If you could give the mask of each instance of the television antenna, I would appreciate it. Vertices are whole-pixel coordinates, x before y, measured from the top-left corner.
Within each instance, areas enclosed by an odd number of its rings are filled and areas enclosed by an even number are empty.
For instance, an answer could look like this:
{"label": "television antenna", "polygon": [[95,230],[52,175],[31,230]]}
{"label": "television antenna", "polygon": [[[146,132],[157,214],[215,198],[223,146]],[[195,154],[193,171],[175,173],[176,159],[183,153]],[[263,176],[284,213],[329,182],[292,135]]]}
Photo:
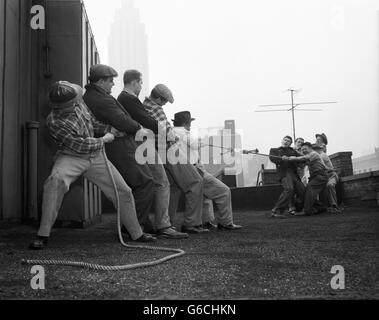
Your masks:
{"label": "television antenna", "polygon": [[289,104],[279,104],[261,105],[257,106],[262,108],[267,107],[280,107],[284,106],[286,107],[290,106],[290,109],[285,109],[263,110],[257,110],[254,112],[286,112],[291,111],[292,117],[292,121],[293,137],[294,141],[296,140],[295,123],[295,111],[317,112],[322,111],[324,110],[320,109],[303,109],[297,108],[297,107],[305,105],[314,105],[329,104],[333,104],[338,103],[337,101],[317,102],[308,102],[300,103],[294,102],[294,94],[300,93],[299,92],[303,89],[295,89],[291,88],[284,91],[285,92],[290,92],[291,98],[291,103]]}

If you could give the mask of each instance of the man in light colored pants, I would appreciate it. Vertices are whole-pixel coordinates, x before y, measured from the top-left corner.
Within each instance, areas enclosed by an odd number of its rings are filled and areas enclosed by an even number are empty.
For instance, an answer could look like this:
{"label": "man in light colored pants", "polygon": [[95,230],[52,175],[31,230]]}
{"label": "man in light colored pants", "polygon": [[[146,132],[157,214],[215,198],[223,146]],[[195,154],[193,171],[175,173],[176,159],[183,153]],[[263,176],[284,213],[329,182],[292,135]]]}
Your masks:
{"label": "man in light colored pants", "polygon": [[50,175],[44,185],[44,191],[42,207],[42,216],[38,236],[49,237],[51,229],[55,222],[65,194],[73,182],[82,175],[101,189],[107,198],[111,200],[116,208],[117,204],[115,193],[111,179],[106,166],[106,161],[108,161],[119,194],[121,214],[121,222],[127,229],[133,240],[137,239],[142,236],[142,231],[136,216],[134,200],[131,189],[127,185],[115,167],[105,158],[100,150],[81,157],[62,154],[58,156]]}
{"label": "man in light colored pants", "polygon": [[[205,198],[213,201],[216,207],[217,211],[218,228],[221,230],[236,230],[242,228],[241,226],[233,223],[233,218],[231,196],[231,192],[228,186],[207,172],[200,161],[198,150],[201,145],[195,137],[190,134],[191,124],[193,120],[189,111],[175,113],[174,126],[174,132],[179,138],[177,143],[177,147],[179,150],[180,161],[192,163],[199,173],[203,181],[203,195]],[[217,227],[209,221],[203,221],[203,228],[210,229],[214,229]]]}

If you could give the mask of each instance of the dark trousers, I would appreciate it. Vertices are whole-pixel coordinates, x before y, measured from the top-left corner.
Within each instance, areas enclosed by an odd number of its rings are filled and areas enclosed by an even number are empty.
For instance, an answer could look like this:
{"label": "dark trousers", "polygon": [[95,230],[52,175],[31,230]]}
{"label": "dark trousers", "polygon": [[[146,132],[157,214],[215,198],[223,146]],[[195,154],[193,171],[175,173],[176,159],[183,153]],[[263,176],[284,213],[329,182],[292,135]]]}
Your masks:
{"label": "dark trousers", "polygon": [[309,182],[306,188],[305,197],[304,208],[304,212],[307,214],[312,214],[316,213],[320,210],[324,210],[326,208],[325,207],[322,202],[318,201],[318,196],[322,190],[326,187],[328,180],[328,178],[326,174],[319,174],[310,178]]}
{"label": "dark trousers", "polygon": [[282,211],[288,208],[289,203],[296,193],[298,202],[302,204],[304,200],[305,187],[296,173],[290,170],[288,170],[285,177],[282,178],[281,181],[283,187],[283,191],[280,196],[273,210],[278,211]]}
{"label": "dark trousers", "polygon": [[153,227],[151,222],[149,219],[149,215],[154,199],[154,179],[149,167],[148,164],[141,165],[136,162],[135,155],[135,146],[134,142],[131,142],[126,139],[120,138],[122,139],[116,139],[111,143],[106,145],[106,150],[108,158],[117,169],[128,185],[131,189],[134,197],[137,216],[139,222],[143,230],[146,232],[150,231]]}

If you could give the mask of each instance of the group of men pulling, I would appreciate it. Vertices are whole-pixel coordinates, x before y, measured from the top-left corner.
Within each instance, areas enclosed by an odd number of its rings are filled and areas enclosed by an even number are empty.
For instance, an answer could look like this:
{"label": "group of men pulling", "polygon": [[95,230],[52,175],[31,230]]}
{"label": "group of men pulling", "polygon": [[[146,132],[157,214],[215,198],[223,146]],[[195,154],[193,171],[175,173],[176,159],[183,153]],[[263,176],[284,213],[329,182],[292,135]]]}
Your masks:
{"label": "group of men pulling", "polygon": [[[172,93],[168,87],[162,84],[156,86],[142,104],[138,97],[142,87],[142,74],[136,70],[127,70],[123,76],[124,88],[116,100],[111,94],[117,72],[109,66],[99,64],[91,67],[85,94],[80,86],[64,81],[60,81],[52,85],[49,92],[49,98],[52,110],[47,119],[47,125],[58,148],[52,170],[44,185],[41,222],[36,239],[29,245],[30,249],[42,249],[46,246],[65,194],[73,182],[82,175],[101,189],[105,195],[116,206],[117,200],[111,176],[108,172],[109,167],[118,193],[123,234],[131,241],[154,242],[159,237],[171,239],[187,239],[189,233],[196,234],[208,232],[213,229],[228,230],[236,230],[242,227],[233,223],[233,218],[230,189],[223,183],[207,172],[201,164],[198,153],[198,140],[193,138],[190,133],[192,119],[189,111],[176,112],[173,127],[169,122],[162,107],[168,102],[173,103],[174,99]],[[144,164],[136,160],[136,153],[144,140],[137,137],[147,137],[152,131],[156,138],[153,155],[148,151],[148,161]],[[162,143],[167,154],[173,145],[177,146],[181,159],[178,163],[163,162],[159,153]],[[179,200],[183,192],[185,201],[184,221],[180,232],[171,223],[177,212]],[[209,210],[209,201],[214,203],[217,216],[217,225],[213,223],[215,219],[213,210]],[[153,206],[154,218],[149,217]],[[160,138],[159,132],[164,132],[164,139]]]}
{"label": "group of men pulling", "polygon": [[[338,205],[336,191],[336,185],[338,181],[338,176],[326,152],[326,146],[328,142],[326,135],[322,134],[316,134],[316,141],[313,145],[309,142],[304,142],[304,138],[297,138],[295,142],[295,148],[291,147],[293,141],[290,136],[285,136],[282,140],[281,147],[270,149],[270,160],[276,164],[283,190],[272,211],[272,217],[277,218],[285,218],[291,215],[302,216],[306,216],[328,211],[335,213],[342,213]],[[323,192],[327,203],[321,203],[319,196]],[[307,176],[309,171],[309,180]]]}

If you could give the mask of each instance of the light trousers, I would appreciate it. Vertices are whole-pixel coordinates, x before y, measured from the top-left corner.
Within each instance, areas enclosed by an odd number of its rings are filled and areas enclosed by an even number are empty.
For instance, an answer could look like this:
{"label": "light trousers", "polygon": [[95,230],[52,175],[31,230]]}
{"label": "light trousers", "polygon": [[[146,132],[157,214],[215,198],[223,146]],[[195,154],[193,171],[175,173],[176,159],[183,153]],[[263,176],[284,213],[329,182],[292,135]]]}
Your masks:
{"label": "light trousers", "polygon": [[102,152],[98,151],[82,157],[67,155],[59,155],[56,160],[50,175],[45,182],[44,187],[41,222],[38,235],[48,237],[55,222],[65,194],[68,191],[70,186],[76,179],[82,175],[100,188],[108,199],[111,200],[115,207],[117,206],[116,196],[112,182],[106,166],[106,160],[108,162],[117,187],[120,203],[121,222],[127,229],[133,240],[137,239],[143,234],[137,218],[133,195],[131,190],[115,167],[107,160],[103,156]]}
{"label": "light trousers", "polygon": [[224,225],[228,225],[233,223],[233,218],[231,197],[231,193],[230,188],[221,181],[212,175],[205,171],[203,175],[203,192],[205,199],[203,203],[203,223],[209,222],[214,220],[214,214],[212,220],[212,215],[213,211],[211,205],[213,205],[206,200],[208,199],[215,204],[216,214],[217,219],[218,223]]}
{"label": "light trousers", "polygon": [[177,211],[180,198],[182,192],[184,193],[185,197],[184,226],[189,227],[198,226],[202,224],[202,212],[203,190],[203,179],[195,167],[191,164],[172,164],[168,163],[164,165],[170,184],[170,196],[169,215],[172,220]]}
{"label": "light trousers", "polygon": [[155,194],[154,201],[154,211],[155,215],[154,228],[157,230],[168,228],[171,226],[169,214],[170,192],[170,184],[168,179],[163,165],[158,153],[155,153],[155,158],[153,162],[149,161],[148,165],[152,174],[154,183],[154,190]]}

